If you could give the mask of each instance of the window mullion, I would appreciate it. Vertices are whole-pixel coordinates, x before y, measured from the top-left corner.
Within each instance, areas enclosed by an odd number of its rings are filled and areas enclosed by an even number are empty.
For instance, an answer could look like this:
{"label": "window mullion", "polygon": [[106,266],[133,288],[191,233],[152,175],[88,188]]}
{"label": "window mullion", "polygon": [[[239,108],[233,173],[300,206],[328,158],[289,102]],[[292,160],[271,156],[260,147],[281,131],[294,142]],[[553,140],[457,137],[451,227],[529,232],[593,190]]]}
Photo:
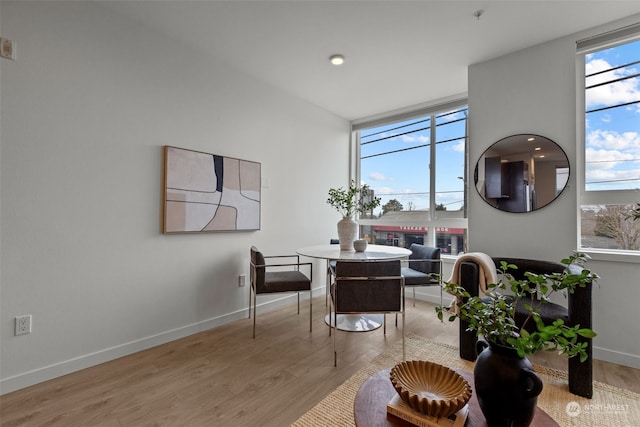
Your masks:
{"label": "window mullion", "polygon": [[435,195],[436,187],[436,134],[437,126],[435,114],[431,114],[430,119],[431,123],[430,132],[430,145],[429,168],[429,217],[431,221],[431,226],[427,228],[429,231],[427,235],[430,245],[435,247],[437,241],[435,225],[433,221],[436,220],[436,193]]}

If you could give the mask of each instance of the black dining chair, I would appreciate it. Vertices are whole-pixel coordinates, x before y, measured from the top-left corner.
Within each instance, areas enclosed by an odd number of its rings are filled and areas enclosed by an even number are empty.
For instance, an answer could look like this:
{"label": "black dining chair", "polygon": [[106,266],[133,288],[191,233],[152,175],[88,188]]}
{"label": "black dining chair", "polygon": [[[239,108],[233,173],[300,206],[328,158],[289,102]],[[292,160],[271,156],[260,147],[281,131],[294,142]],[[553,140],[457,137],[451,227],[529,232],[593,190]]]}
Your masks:
{"label": "black dining chair", "polygon": [[[330,316],[334,316],[329,325],[330,331],[333,326],[338,324],[337,318],[338,314],[347,314],[374,313],[384,314],[384,332],[386,335],[386,313],[402,313],[402,327],[403,361],[405,353],[404,343],[405,327],[405,310],[404,279],[401,273],[401,260],[381,261],[344,261],[338,260],[336,264],[335,275],[330,291],[331,297]],[[334,366],[337,366],[337,349],[336,345],[337,327],[333,333],[334,359]]]}
{"label": "black dining chair", "polygon": [[405,287],[411,287],[413,292],[413,305],[415,308],[415,288],[421,286],[440,286],[440,277],[442,269],[442,261],[440,255],[441,252],[439,248],[413,243],[409,248],[412,252],[407,261],[407,267],[402,268],[402,274],[405,279]]}
{"label": "black dining chair", "polygon": [[[312,330],[312,279],[313,275],[311,262],[301,263],[298,255],[279,255],[265,256],[253,245],[250,251],[250,279],[251,283],[250,290],[249,313],[249,319],[251,316],[251,307],[253,304],[253,338],[255,338],[256,322],[256,302],[257,294],[269,294],[283,292],[296,292],[298,299],[298,315],[300,312],[300,291],[309,291],[309,317],[310,333]],[[309,271],[309,276],[300,271],[300,267],[308,267]],[[295,259],[295,263],[290,261]]]}

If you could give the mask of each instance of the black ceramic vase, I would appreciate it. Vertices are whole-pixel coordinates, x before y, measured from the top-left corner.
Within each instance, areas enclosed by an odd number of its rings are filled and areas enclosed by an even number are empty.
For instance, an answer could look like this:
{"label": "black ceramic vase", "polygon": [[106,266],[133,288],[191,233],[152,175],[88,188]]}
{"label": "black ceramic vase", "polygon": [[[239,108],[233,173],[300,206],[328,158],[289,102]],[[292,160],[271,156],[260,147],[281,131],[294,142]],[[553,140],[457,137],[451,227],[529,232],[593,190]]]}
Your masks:
{"label": "black ceramic vase", "polygon": [[543,387],[542,382],[533,370],[533,366],[526,357],[522,358],[518,356],[516,350],[512,348],[478,340],[477,347],[478,356],[474,370],[474,376],[476,395],[481,409],[489,427],[525,427],[530,425],[534,417],[538,396],[541,392]]}

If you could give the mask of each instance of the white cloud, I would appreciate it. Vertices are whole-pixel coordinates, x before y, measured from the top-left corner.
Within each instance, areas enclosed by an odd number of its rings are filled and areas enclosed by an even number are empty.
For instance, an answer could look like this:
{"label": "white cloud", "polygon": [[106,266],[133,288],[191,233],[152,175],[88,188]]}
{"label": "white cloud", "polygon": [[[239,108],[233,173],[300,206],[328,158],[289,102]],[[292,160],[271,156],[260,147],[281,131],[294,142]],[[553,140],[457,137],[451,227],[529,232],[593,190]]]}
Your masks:
{"label": "white cloud", "polygon": [[610,188],[615,188],[612,186],[623,186],[619,188],[627,188],[629,182],[634,181],[638,181],[638,170],[622,170],[624,171],[597,169],[596,170],[587,170],[585,178],[587,184],[595,184],[599,183],[607,185]]}
{"label": "white cloud", "polygon": [[402,138],[401,136],[403,142],[414,142],[425,143],[429,143],[429,137],[425,135],[419,135],[415,136],[409,135],[402,135]]}
{"label": "white cloud", "polygon": [[464,139],[453,145],[452,150],[456,152],[464,152],[465,150],[465,143]]}
{"label": "white cloud", "polygon": [[614,131],[610,131],[598,129],[591,132],[587,136],[587,147],[601,147],[606,150],[630,150],[634,156],[640,149],[640,135],[636,132],[625,132],[621,133]]}
{"label": "white cloud", "polygon": [[384,174],[377,172],[372,172],[368,174],[368,178],[374,181],[383,181],[387,180],[386,176]]}
{"label": "white cloud", "polygon": [[630,160],[634,159],[634,155],[630,153],[625,153],[614,150],[607,150],[603,149],[597,150],[588,147],[585,151],[585,157],[588,164],[588,168],[590,171],[611,169],[622,161]]}
{"label": "white cloud", "polygon": [[640,165],[638,161],[640,149],[640,135],[634,132],[619,133],[615,132],[598,130],[590,133],[587,138],[588,146],[585,150],[585,158],[586,162],[585,179],[587,183],[607,182],[607,186],[623,186],[631,180],[637,180],[640,175]]}
{"label": "white cloud", "polygon": [[389,187],[379,187],[375,189],[376,194],[381,195],[387,194],[391,194],[396,192],[395,190]]}
{"label": "white cloud", "polygon": [[[628,102],[640,100],[640,79],[636,78],[632,78],[614,83],[606,84],[590,89],[586,91],[586,104],[588,108],[605,105],[613,105]],[[635,72],[633,69],[622,68],[593,76],[586,79],[586,86],[590,86],[596,84],[623,77]],[[586,75],[609,69],[611,66],[605,59],[595,59],[586,63],[585,68]]]}
{"label": "white cloud", "polygon": [[417,142],[422,143],[429,143],[429,135],[413,135],[409,134],[403,135],[395,135],[392,133],[385,132],[378,136],[382,139],[387,138],[390,140],[395,141],[400,140],[400,142],[409,143],[413,143]]}

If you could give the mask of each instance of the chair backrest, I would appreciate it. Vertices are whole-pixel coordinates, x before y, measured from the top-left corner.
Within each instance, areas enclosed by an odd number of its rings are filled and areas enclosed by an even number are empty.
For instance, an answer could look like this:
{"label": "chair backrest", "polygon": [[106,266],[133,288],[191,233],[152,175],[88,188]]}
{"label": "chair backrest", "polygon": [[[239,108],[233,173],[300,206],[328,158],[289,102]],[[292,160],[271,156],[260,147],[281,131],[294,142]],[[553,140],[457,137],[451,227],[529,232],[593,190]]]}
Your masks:
{"label": "chair backrest", "polygon": [[389,261],[337,261],[334,286],[335,309],[339,313],[368,313],[401,311],[404,279],[401,274],[401,264],[399,259]]}
{"label": "chair backrest", "polygon": [[[567,308],[569,320],[573,324],[579,324],[583,327],[590,328],[592,324],[592,283],[587,283],[585,287],[576,287],[574,292],[567,295]],[[500,257],[492,257],[497,268],[501,266],[501,261],[516,265],[518,268],[509,270],[513,277],[520,280],[525,278],[524,272],[529,272],[539,274],[562,273],[568,267],[564,264],[556,262],[516,258]],[[569,273],[578,275],[582,273],[583,267],[576,265],[571,265],[569,268]]]}
{"label": "chair backrest", "polygon": [[[493,257],[494,264],[496,265],[496,268],[500,268],[502,260],[507,262],[507,263],[516,265],[518,269],[509,269],[508,272],[516,279],[521,280],[525,279],[525,272],[529,272],[537,274],[562,273],[566,267],[564,264],[549,261],[504,257]],[[571,266],[575,268],[579,266]]]}
{"label": "chair backrest", "polygon": [[[440,260],[440,256],[441,252],[439,248],[421,245],[421,244],[414,243],[410,245],[411,254],[408,260]],[[427,274],[431,273],[440,274],[441,264],[440,262],[419,261],[413,261],[408,264],[410,268],[421,272]]]}
{"label": "chair backrest", "polygon": [[250,280],[252,285],[254,289],[258,290],[264,287],[266,266],[265,268],[265,260],[263,254],[253,245],[250,250]]}

